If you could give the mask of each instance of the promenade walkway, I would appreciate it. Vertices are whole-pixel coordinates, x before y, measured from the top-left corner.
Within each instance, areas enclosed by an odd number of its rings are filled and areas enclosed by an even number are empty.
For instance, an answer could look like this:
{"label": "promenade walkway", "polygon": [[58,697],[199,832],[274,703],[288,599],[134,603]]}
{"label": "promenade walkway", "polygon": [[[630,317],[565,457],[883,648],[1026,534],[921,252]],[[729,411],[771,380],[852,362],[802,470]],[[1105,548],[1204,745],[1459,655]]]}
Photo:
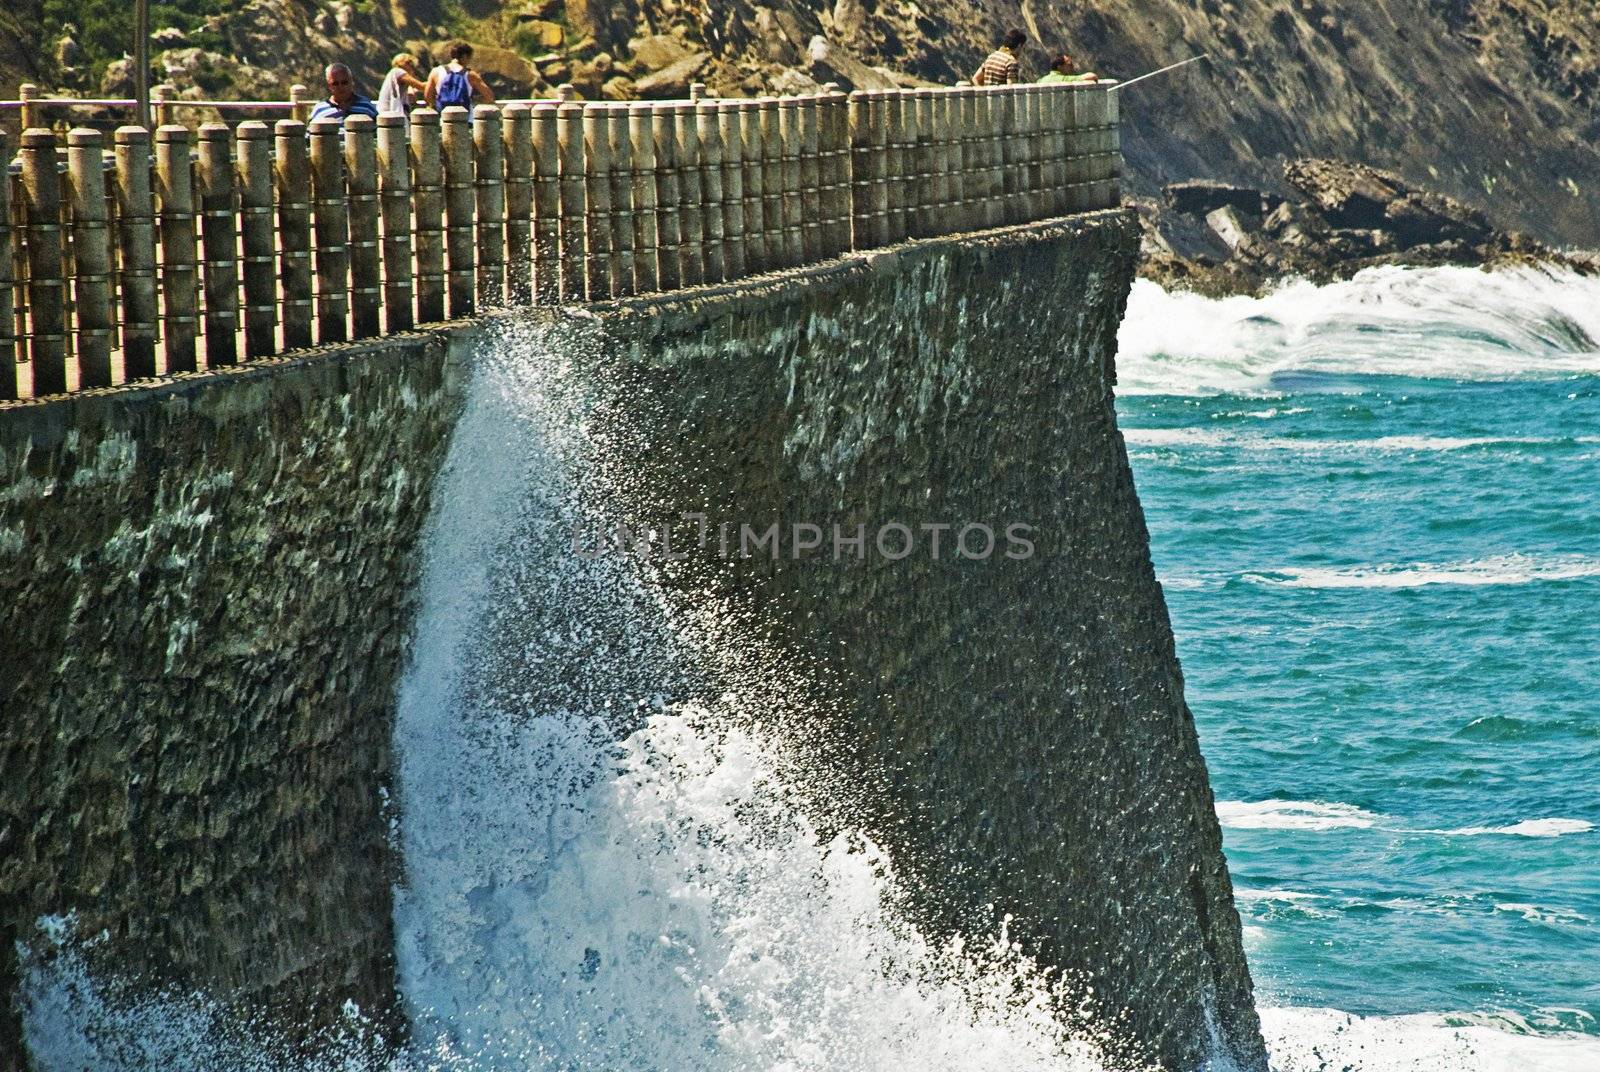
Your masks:
{"label": "promenade walkway", "polygon": [[0,185],[0,400],[41,396],[226,365],[322,344],[397,332],[494,307],[600,301],[730,281],[897,243],[1114,207],[1119,201],[1120,152],[1116,84],[945,88],[666,102],[534,102],[345,121],[172,125],[118,128],[111,137],[82,126],[62,135],[40,126],[0,142],[0,161],[13,161]]}

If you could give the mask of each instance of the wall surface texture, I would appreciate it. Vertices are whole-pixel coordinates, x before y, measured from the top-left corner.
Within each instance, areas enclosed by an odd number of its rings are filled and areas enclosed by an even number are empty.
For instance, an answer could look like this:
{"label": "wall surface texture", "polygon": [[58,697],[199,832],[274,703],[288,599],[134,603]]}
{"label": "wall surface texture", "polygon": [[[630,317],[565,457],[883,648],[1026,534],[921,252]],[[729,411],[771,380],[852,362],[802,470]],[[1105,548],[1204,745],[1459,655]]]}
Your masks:
{"label": "wall surface texture", "polygon": [[[596,421],[614,447],[608,490],[632,520],[665,525],[684,511],[704,512],[710,533],[779,525],[780,551],[728,556],[681,524],[671,549],[692,559],[662,572],[692,591],[711,590],[778,640],[782,666],[806,660],[820,691],[800,717],[829,723],[808,740],[858,793],[845,809],[867,819],[913,889],[921,923],[942,935],[1011,912],[1014,933],[1045,962],[1092,984],[1101,1004],[1169,1068],[1194,1068],[1218,1047],[1242,1069],[1266,1068],[1212,797],[1113,404],[1115,340],[1138,250],[1129,216],[1110,212],[926,245],[797,273],[781,287],[748,287],[694,301],[617,303],[601,319],[609,347],[610,418]],[[962,525],[977,522],[1002,535],[989,558],[962,558],[954,548]],[[875,550],[875,535],[892,522],[913,530],[917,549],[897,560]],[[1032,557],[1006,559],[1005,526],[1031,525]],[[794,523],[823,529],[823,548],[794,557]],[[849,538],[865,525],[867,550],[834,556],[833,526]],[[937,560],[925,525],[948,524]],[[906,548],[897,529],[883,536],[889,556]]]}
{"label": "wall surface texture", "polygon": [[[575,365],[593,378],[592,433],[607,446],[591,481],[605,508],[641,520],[701,509],[712,523],[867,525],[867,554],[724,558],[703,547],[655,577],[754,616],[784,661],[809,668],[823,699],[800,712],[819,756],[835,770],[818,821],[862,822],[893,851],[919,924],[945,935],[1006,911],[1030,953],[1093,984],[1102,1011],[1119,1015],[1139,1049],[1180,1070],[1215,1055],[1266,1068],[1213,804],[1112,402],[1114,342],[1138,248],[1132,218],[1113,211],[846,259],[746,284],[570,312]],[[385,814],[395,677],[405,651],[421,518],[459,400],[451,355],[472,341],[460,328],[131,392],[101,392],[0,411],[0,839],[0,939],[28,938],[39,914],[69,910],[177,975],[314,1020],[349,998],[384,1009],[394,984]],[[922,524],[1030,525],[1033,555],[976,559],[929,554]],[[918,533],[918,551],[894,560],[871,550],[872,533],[893,521]]]}
{"label": "wall surface texture", "polygon": [[[39,915],[75,912],[80,937],[110,931],[118,968],[231,994],[280,1023],[302,1025],[336,1015],[347,998],[382,1020],[394,1009],[388,845],[380,791],[389,780],[391,709],[414,590],[416,537],[457,406],[443,335],[417,335],[133,390],[93,391],[53,401],[0,407],[0,883],[0,944],[14,972],[13,937],[33,941]],[[21,1067],[15,1017],[0,1019],[0,1069]]]}

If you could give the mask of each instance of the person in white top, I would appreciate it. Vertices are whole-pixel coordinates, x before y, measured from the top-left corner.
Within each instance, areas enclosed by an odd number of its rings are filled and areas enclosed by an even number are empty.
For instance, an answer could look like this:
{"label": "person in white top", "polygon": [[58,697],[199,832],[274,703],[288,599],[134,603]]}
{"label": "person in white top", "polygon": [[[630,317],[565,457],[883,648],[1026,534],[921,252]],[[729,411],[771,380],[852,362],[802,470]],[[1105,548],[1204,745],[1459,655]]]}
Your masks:
{"label": "person in white top", "polygon": [[377,103],[379,114],[408,114],[415,105],[426,85],[419,75],[419,67],[414,57],[408,54],[396,54],[391,61],[391,68],[382,85]]}

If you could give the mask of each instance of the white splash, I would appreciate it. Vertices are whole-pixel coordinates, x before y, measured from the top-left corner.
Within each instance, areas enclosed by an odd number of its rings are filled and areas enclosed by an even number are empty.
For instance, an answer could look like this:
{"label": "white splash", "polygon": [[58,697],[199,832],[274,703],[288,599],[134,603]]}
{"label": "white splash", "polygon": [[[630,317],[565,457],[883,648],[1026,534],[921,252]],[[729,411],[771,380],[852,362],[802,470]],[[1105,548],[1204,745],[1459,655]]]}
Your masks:
{"label": "white splash", "polygon": [[1136,280],[1119,337],[1118,376],[1120,394],[1274,394],[1273,377],[1283,373],[1355,373],[1463,380],[1545,378],[1600,373],[1600,280],[1561,270],[1518,268],[1491,272],[1457,266],[1422,269],[1380,268],[1365,270],[1348,281],[1319,286],[1301,280],[1289,283],[1261,298],[1235,297],[1216,300],[1185,292],[1167,292],[1150,281]]}
{"label": "white splash", "polygon": [[1591,1072],[1600,1066],[1600,1037],[1572,1032],[1533,1034],[1534,1026],[1509,1016],[1426,1013],[1417,1015],[1364,1017],[1332,1009],[1264,1007],[1260,1011],[1274,1072],[1550,1072]]}
{"label": "white splash", "polygon": [[[500,356],[479,366],[430,519],[417,651],[401,689],[397,735],[405,874],[395,913],[402,987],[412,1011],[418,1059],[472,1069],[829,1070],[1100,1069],[1094,1043],[1067,1035],[1052,1008],[1066,993],[1000,931],[991,940],[935,947],[900,918],[893,862],[866,837],[848,831],[824,837],[808,823],[785,776],[787,762],[739,716],[804,683],[778,672],[749,682],[745,694],[694,698],[668,680],[651,696],[637,670],[653,655],[685,665],[724,657],[718,629],[638,583],[616,555],[585,565],[526,536],[564,523],[576,479],[593,481],[587,413],[555,351],[576,352],[523,330],[504,340]],[[551,600],[584,610],[562,633],[507,640]],[[581,652],[580,687],[550,681],[544,667],[566,650]],[[624,644],[589,619],[626,621]],[[742,634],[742,660],[757,641]]]}

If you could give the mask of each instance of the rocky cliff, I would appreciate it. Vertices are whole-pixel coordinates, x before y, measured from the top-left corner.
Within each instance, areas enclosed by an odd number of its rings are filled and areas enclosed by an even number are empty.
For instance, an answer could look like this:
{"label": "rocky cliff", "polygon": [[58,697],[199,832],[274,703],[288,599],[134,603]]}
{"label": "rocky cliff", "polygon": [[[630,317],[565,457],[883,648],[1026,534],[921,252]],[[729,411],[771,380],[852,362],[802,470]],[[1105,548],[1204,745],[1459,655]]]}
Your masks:
{"label": "rocky cliff", "polygon": [[[1104,74],[1127,77],[1203,51],[1213,60],[1130,90],[1123,109],[1131,189],[1148,194],[1174,179],[1209,178],[1283,191],[1282,164],[1298,156],[1330,157],[1381,167],[1482,209],[1496,223],[1556,245],[1600,246],[1600,152],[1600,8],[1588,0],[1073,0],[1048,5],[1031,1],[772,0],[768,5],[704,0],[474,0],[448,5],[432,0],[356,4],[318,0],[254,0],[234,10],[216,10],[209,0],[180,0],[166,11],[181,25],[156,63],[161,75],[200,92],[279,93],[293,80],[315,84],[322,62],[353,58],[372,84],[390,53],[404,46],[419,50],[459,32],[493,49],[479,57],[503,88],[526,93],[569,79],[593,96],[673,95],[696,78],[730,94],[806,88],[813,77],[836,78],[839,64],[814,72],[808,45],[824,35],[861,79],[952,81],[969,73],[1002,26],[1024,25],[1035,40],[1025,68],[1037,76],[1047,50],[1066,46]],[[0,19],[0,88],[27,78],[93,89],[118,87],[113,34],[85,25],[65,53],[55,45],[66,18],[127,19],[43,0],[23,0]]]}

